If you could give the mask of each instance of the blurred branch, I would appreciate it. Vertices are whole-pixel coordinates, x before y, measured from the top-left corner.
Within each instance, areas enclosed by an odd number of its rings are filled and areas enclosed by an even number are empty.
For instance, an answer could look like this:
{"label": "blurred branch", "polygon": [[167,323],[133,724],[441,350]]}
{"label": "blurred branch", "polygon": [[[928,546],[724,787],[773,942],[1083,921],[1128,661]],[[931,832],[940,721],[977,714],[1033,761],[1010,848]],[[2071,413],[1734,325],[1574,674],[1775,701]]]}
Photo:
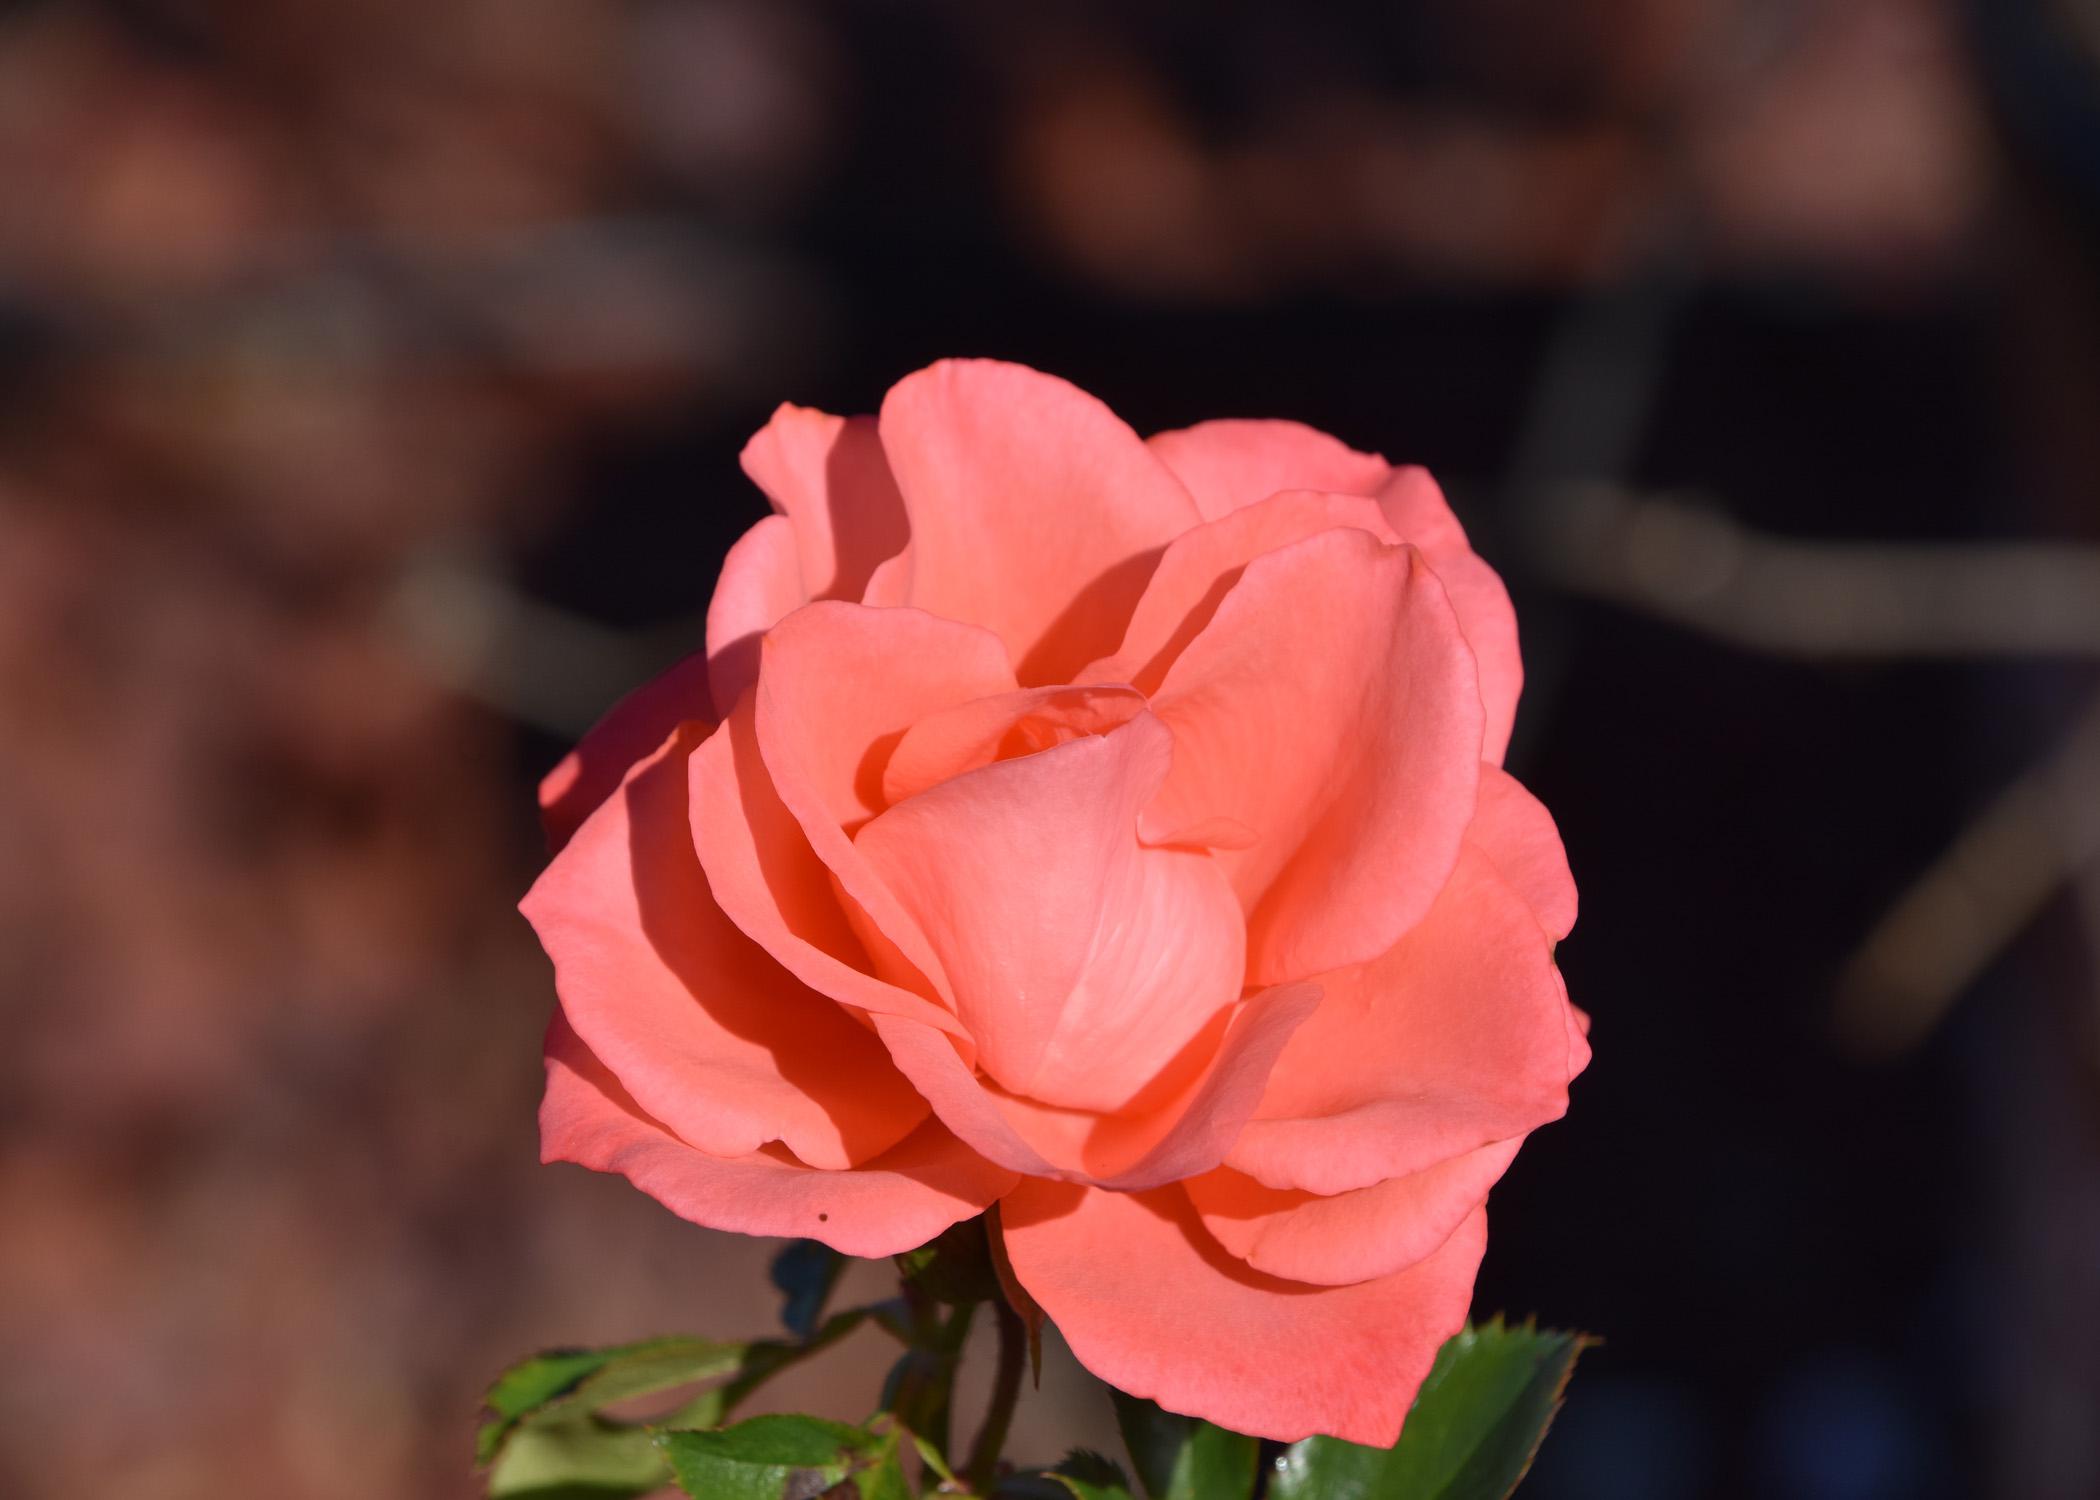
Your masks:
{"label": "blurred branch", "polygon": [[1560,489],[1539,516],[1535,564],[1550,580],[1576,592],[1621,604],[1744,646],[1782,654],[1822,657],[1970,657],[2003,655],[2100,657],[2100,548],[2037,544],[1802,543],[1761,535],[1709,508],[1633,494],[1612,486],[1584,485]]}
{"label": "blurred branch", "polygon": [[[1539,509],[1535,561],[1547,578],[1575,592],[1619,604],[1748,648],[1790,656],[1873,659],[2044,656],[2100,659],[2100,548],[2039,544],[1804,543],[1758,534],[1711,508],[1593,484],[1559,488]],[[2100,953],[2100,816],[2100,697],[2096,697],[2058,750],[2004,788],[1894,903],[1848,962],[1839,985],[1834,1026],[1845,1044],[1863,1054],[1887,1057],[1917,1044],[2062,887],[2084,874],[2088,924]]]}
{"label": "blurred branch", "polygon": [[2058,751],[2008,785],[1905,892],[1869,933],[1840,980],[1835,1023],[1840,1038],[1860,1053],[1882,1057],[1906,1050],[1924,1038],[1995,957],[2009,945],[2068,880],[2100,871],[2100,697],[2095,698]]}

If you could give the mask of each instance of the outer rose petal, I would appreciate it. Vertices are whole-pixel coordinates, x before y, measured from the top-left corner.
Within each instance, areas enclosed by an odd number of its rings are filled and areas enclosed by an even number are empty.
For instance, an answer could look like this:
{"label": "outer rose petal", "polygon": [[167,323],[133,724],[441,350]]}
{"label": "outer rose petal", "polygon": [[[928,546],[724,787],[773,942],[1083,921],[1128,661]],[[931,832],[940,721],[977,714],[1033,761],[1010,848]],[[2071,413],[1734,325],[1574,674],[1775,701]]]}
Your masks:
{"label": "outer rose petal", "polygon": [[902,1014],[941,1031],[960,1032],[961,1025],[936,998],[897,986],[871,973],[872,965],[834,887],[828,868],[817,858],[800,826],[780,799],[758,751],[753,694],[747,693],[720,727],[691,757],[691,833],[716,901],[742,931],[809,987],[865,1011]]}
{"label": "outer rose petal", "polygon": [[786,516],[774,515],[759,521],[729,549],[707,612],[706,637],[712,699],[727,709],[756,681],[763,634],[787,614],[805,604],[809,597],[801,576],[793,525]]}
{"label": "outer rose petal", "polygon": [[1010,363],[948,360],[904,378],[887,394],[880,418],[881,437],[911,518],[911,603],[945,617],[986,626],[1003,638],[1023,683],[1067,682],[1076,669],[1114,646],[1160,547],[1201,519],[1194,503],[1176,479],[1104,404],[1063,381]]}
{"label": "outer rose petal", "polygon": [[875,1015],[873,1021],[896,1062],[951,1130],[988,1158],[1028,1175],[1084,1182],[1121,1190],[1145,1190],[1208,1171],[1221,1161],[1258,1101],[1279,1052],[1319,1000],[1315,987],[1300,985],[1269,990],[1248,999],[1239,1008],[1210,1057],[1161,1104],[1141,1113],[1105,1116],[1056,1111],[1005,1095],[975,1076],[950,1039],[927,1027],[893,1015]]}
{"label": "outer rose petal", "polygon": [[1293,1281],[1327,1285],[1352,1284],[1399,1271],[1433,1253],[1480,1204],[1514,1158],[1522,1142],[1516,1138],[1480,1148],[1405,1176],[1330,1197],[1270,1188],[1225,1167],[1184,1184],[1206,1228],[1230,1252],[1257,1269]]}
{"label": "outer rose petal", "polygon": [[1174,746],[1164,725],[1147,713],[1111,731],[966,772],[901,802],[865,825],[854,844],[932,945],[984,1070],[1012,1093],[1070,1109],[1122,1110],[1240,991],[1244,940],[1241,913],[1230,887],[1208,855],[1138,845],[1137,815],[1165,777]]}
{"label": "outer rose petal", "polygon": [[1434,479],[1418,465],[1396,468],[1378,496],[1391,527],[1407,542],[1421,549],[1437,572],[1477,660],[1481,695],[1485,714],[1483,758],[1500,766],[1508,745],[1522,685],[1523,673],[1515,613],[1498,574],[1473,551],[1461,526]]}
{"label": "outer rose petal", "polygon": [[708,689],[709,665],[704,654],[696,653],[624,696],[540,783],[539,794],[543,826],[552,851],[558,852],[587,818],[618,786],[636,762],[658,749],[682,721],[712,722],[715,717]]}
{"label": "outer rose petal", "polygon": [[540,1111],[544,1162],[571,1161],[595,1170],[620,1173],[680,1216],[707,1227],[752,1235],[809,1237],[852,1256],[882,1257],[918,1247],[954,1223],[978,1213],[1012,1187],[1015,1177],[977,1157],[931,1119],[880,1157],[851,1170],[822,1171],[804,1165],[776,1147],[736,1157],[718,1157],[689,1146],[647,1115],[557,1013],[547,1039],[548,1086]]}
{"label": "outer rose petal", "polygon": [[801,579],[809,599],[859,599],[877,566],[900,552],[908,540],[908,521],[873,418],[844,418],[784,403],[746,446],[740,458],[746,473],[793,523]]}
{"label": "outer rose petal", "polygon": [[1147,445],[1182,480],[1207,519],[1214,519],[1284,490],[1321,490],[1360,496],[1374,496],[1391,471],[1384,458],[1355,451],[1329,435],[1295,422],[1271,420],[1218,420],[1153,435]]}
{"label": "outer rose petal", "polygon": [[601,805],[541,876],[521,905],[555,966],[557,991],[573,1024],[648,1110],[686,1140],[718,1156],[742,1155],[777,1139],[811,1165],[837,1169],[869,1158],[899,1142],[924,1118],[928,1107],[891,1065],[878,1041],[828,999],[807,989],[737,930],[716,904],[693,848],[688,820],[687,760],[701,735],[689,726],[633,770],[620,791]]}
{"label": "outer rose petal", "polygon": [[1012,1272],[1058,1327],[1081,1364],[1113,1386],[1234,1430],[1284,1442],[1320,1433],[1375,1446],[1391,1445],[1438,1349],[1465,1321],[1485,1237],[1485,1211],[1477,1211],[1429,1257],[1394,1275],[1345,1287],[1316,1288],[1271,1277],[1234,1259],[1208,1235],[1179,1187],[1128,1195],[1025,1179],[1002,1203],[1001,1223]]}
{"label": "outer rose petal", "polygon": [[1174,769],[1145,823],[1158,834],[1228,817],[1259,836],[1253,848],[1217,854],[1249,911],[1249,983],[1285,982],[1377,956],[1424,914],[1446,881],[1474,806],[1482,722],[1472,659],[1434,576],[1411,548],[1386,546],[1362,531],[1334,529],[1253,560],[1169,671],[1152,704],[1175,734]]}
{"label": "outer rose petal", "polygon": [[1569,933],[1577,917],[1577,893],[1565,850],[1550,812],[1525,787],[1497,766],[1483,769],[1477,812],[1467,837],[1486,853],[1504,879],[1526,899],[1550,938],[1557,942]]}
{"label": "outer rose petal", "polygon": [[1520,1136],[1565,1112],[1568,1082],[1585,1062],[1545,934],[1523,899],[1503,881],[1488,858],[1469,843],[1443,893],[1423,920],[1376,962],[1319,977],[1325,996],[1319,1010],[1295,1035],[1273,1074],[1262,1104],[1227,1158],[1227,1164],[1269,1185],[1331,1195],[1406,1175],[1480,1146]]}

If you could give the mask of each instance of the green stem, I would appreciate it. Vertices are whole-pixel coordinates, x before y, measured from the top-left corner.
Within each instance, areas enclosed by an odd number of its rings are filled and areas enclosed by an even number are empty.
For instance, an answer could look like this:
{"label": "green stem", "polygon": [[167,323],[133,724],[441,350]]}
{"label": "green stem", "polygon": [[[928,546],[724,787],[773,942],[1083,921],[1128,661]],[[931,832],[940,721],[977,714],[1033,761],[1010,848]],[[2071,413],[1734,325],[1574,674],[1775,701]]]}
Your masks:
{"label": "green stem", "polygon": [[968,1459],[965,1473],[973,1490],[980,1494],[988,1493],[996,1476],[996,1467],[1007,1439],[1020,1390],[1028,1336],[1020,1318],[1002,1298],[992,1301],[998,1327],[997,1366],[991,1402]]}

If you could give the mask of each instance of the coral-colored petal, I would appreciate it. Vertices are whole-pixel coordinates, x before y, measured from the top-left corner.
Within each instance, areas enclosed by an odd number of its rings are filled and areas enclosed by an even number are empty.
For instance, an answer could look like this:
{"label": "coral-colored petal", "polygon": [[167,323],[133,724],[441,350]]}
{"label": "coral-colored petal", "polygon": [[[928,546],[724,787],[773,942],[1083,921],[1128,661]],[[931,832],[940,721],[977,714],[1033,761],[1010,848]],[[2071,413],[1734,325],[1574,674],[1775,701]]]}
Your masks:
{"label": "coral-colored petal", "polygon": [[1481,713],[1473,662],[1435,577],[1411,548],[1386,546],[1364,531],[1331,530],[1253,560],[1170,670],[1152,703],[1175,736],[1174,769],[1144,825],[1158,834],[1226,817],[1256,832],[1252,848],[1217,853],[1249,911],[1249,983],[1286,982],[1378,956],[1422,916],[1445,882],[1473,807],[1480,762]]}
{"label": "coral-colored petal", "polygon": [[1348,1285],[1395,1273],[1433,1253],[1484,1200],[1518,1152],[1520,1139],[1485,1146],[1416,1172],[1357,1190],[1330,1196],[1274,1189],[1225,1167],[1184,1184],[1206,1228],[1227,1250],[1257,1269],[1288,1280],[1325,1285]]}
{"label": "coral-colored petal", "polygon": [[1519,1137],[1565,1112],[1568,1083],[1584,1061],[1548,939],[1528,906],[1475,847],[1465,846],[1449,883],[1426,917],[1376,962],[1320,976],[1323,1004],[1296,1033],[1270,1078],[1268,1093],[1226,1160],[1227,1164],[1272,1187],[1335,1194],[1405,1175],[1487,1144]]}
{"label": "coral-colored petal", "polygon": [[1466,836],[1491,860],[1502,877],[1526,899],[1550,938],[1558,942],[1572,929],[1577,915],[1577,893],[1564,846],[1549,811],[1519,782],[1498,767],[1483,768],[1475,819]]}
{"label": "coral-colored petal", "polygon": [[1067,1179],[1123,1190],[1149,1189],[1208,1171],[1221,1162],[1259,1100],[1270,1072],[1293,1031],[1311,1014],[1319,999],[1316,988],[1299,984],[1266,991],[1243,1002],[1222,1029],[1222,1041],[1198,1040],[1207,1055],[1169,1071],[1170,1087],[1150,1109],[1113,1116],[1054,1110],[1007,1094],[977,1077],[958,1053],[954,1041],[927,1027],[893,1015],[877,1015],[872,1019],[897,1064],[951,1129],[986,1157],[1027,1175]]}
{"label": "coral-colored petal", "polygon": [[1500,766],[1509,741],[1523,681],[1516,615],[1499,575],[1473,551],[1458,520],[1432,476],[1418,465],[1396,468],[1379,494],[1379,502],[1395,533],[1422,551],[1439,576],[1477,661],[1484,715],[1483,758]]}
{"label": "coral-colored petal", "polygon": [[1137,816],[1166,776],[1174,748],[1166,727],[1147,713],[1108,732],[970,770],[893,806],[863,826],[854,844],[931,945],[950,984],[955,1011],[979,1046],[979,1065],[1009,1092],[1051,1105],[1096,1111],[1121,1110],[1241,991],[1243,928],[1238,901],[1210,856],[1185,850],[1141,847],[1136,838]]}
{"label": "coral-colored petal", "polygon": [[806,603],[809,597],[801,576],[793,524],[786,516],[776,515],[761,519],[729,549],[707,611],[706,637],[712,700],[725,708],[734,704],[756,679],[764,633],[789,613]]}
{"label": "coral-colored petal", "polygon": [[886,762],[882,789],[891,805],[990,762],[1039,751],[1081,736],[1105,734],[1145,710],[1145,695],[1131,687],[1109,684],[1026,689],[976,700],[924,718],[907,730]]}
{"label": "coral-colored petal", "polygon": [[1366,496],[1375,495],[1391,471],[1384,458],[1355,451],[1329,435],[1295,422],[1276,420],[1219,420],[1153,435],[1147,445],[1176,474],[1195,499],[1206,519],[1214,519],[1284,490],[1307,489]]}
{"label": "coral-colored petal", "polygon": [[1234,1259],[1208,1235],[1180,1187],[1128,1195],[1025,1179],[1000,1207],[1004,1242],[1015,1277],[1053,1320],[1082,1365],[1115,1387],[1237,1431],[1283,1442],[1321,1433],[1379,1447],[1392,1443],[1440,1345],[1463,1326],[1486,1236],[1485,1211],[1477,1211],[1430,1256],[1394,1275],[1344,1287],[1314,1287],[1269,1276]]}
{"label": "coral-colored petal", "polygon": [[547,1039],[548,1086],[540,1111],[543,1161],[571,1161],[595,1170],[619,1173],[682,1217],[706,1227],[753,1235],[815,1238],[848,1255],[877,1258],[917,1248],[950,1226],[980,1212],[1014,1186],[1014,1175],[983,1161],[930,1119],[882,1155],[853,1169],[830,1171],[809,1167],[776,1147],[729,1158],[704,1152],[683,1141],[643,1110],[557,1013]]}
{"label": "coral-colored petal", "polygon": [[831,829],[854,829],[888,805],[882,790],[884,765],[904,732],[926,717],[984,697],[1010,693],[1017,687],[998,639],[982,629],[936,617],[916,609],[878,609],[850,603],[824,602],[797,612],[768,635],[758,702],[759,734],[766,758],[791,808]]}
{"label": "coral-colored petal", "polygon": [[758,750],[753,694],[747,693],[691,759],[691,834],[716,900],[738,928],[811,988],[863,1011],[907,1015],[938,1031],[960,1032],[960,1025],[927,985],[923,993],[879,978],[826,867],[815,855],[801,826],[780,799]]}
{"label": "coral-colored petal", "polygon": [[715,717],[709,690],[709,666],[704,653],[695,653],[623,697],[539,785],[542,822],[551,851],[558,852],[593,811],[617,789],[635,763],[659,748],[682,722],[712,723]]}
{"label": "coral-colored petal", "polygon": [[780,800],[798,820],[811,847],[849,898],[848,915],[865,917],[857,929],[884,977],[908,979],[899,969],[905,965],[946,997],[948,985],[925,935],[852,842],[849,832],[883,808],[882,777],[887,756],[910,725],[931,714],[980,697],[1013,691],[1016,685],[998,638],[983,630],[911,609],[879,609],[827,601],[799,610],[767,635],[756,701],[757,744]]}
{"label": "coral-colored petal", "polygon": [[1155,692],[1178,656],[1211,620],[1221,602],[1254,558],[1340,526],[1366,531],[1389,543],[1398,541],[1376,502],[1365,497],[1314,491],[1285,491],[1255,502],[1181,535],[1162,555],[1114,658],[1091,665],[1082,675],[1087,681],[1127,681],[1147,692]]}
{"label": "coral-colored petal", "polygon": [[1317,1008],[1318,987],[1302,984],[1271,988],[1240,1004],[1206,1065],[1190,1074],[1186,1068],[1174,1069],[1161,1080],[1171,1084],[1187,1075],[1177,1090],[1160,1090],[1164,1102],[1146,1111],[1131,1111],[1119,1116],[1089,1116],[1014,1099],[1003,1100],[1003,1112],[1033,1145],[1059,1163],[1077,1166],[1061,1175],[1115,1190],[1141,1191],[1204,1174],[1222,1162],[1261,1098],[1271,1071],[1294,1030]]}
{"label": "coral-colored petal", "polygon": [[701,736],[689,726],[638,766],[550,864],[521,905],[555,966],[556,987],[577,1030],[650,1112],[691,1143],[718,1155],[742,1155],[776,1139],[813,1166],[840,1168],[874,1156],[902,1139],[924,1118],[926,1105],[892,1065],[874,1037],[830,1000],[806,987],[739,931],[717,905],[694,850],[688,815],[688,759]]}
{"label": "coral-colored petal", "polygon": [[943,616],[986,626],[1004,639],[1022,681],[1030,685],[1067,681],[1078,667],[1109,650],[1120,636],[1159,549],[1201,519],[1195,504],[1177,480],[1103,404],[1061,380],[1015,365],[979,360],[944,361],[901,380],[885,398],[880,419],[882,441],[911,515],[913,604]]}
{"label": "coral-colored petal", "polygon": [[872,417],[845,418],[784,403],[740,455],[745,472],[793,524],[801,576],[808,599],[859,599],[877,566],[900,552],[909,538],[905,511]]}

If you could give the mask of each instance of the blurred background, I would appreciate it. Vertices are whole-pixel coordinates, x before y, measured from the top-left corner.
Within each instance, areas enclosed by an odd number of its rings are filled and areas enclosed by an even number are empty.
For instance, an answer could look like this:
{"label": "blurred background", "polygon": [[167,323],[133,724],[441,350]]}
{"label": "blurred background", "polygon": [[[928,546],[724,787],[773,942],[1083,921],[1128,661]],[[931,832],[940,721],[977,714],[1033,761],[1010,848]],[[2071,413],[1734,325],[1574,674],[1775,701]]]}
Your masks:
{"label": "blurred background", "polygon": [[[864,412],[900,374],[948,353],[1015,357],[1073,378],[1146,431],[1221,415],[1290,415],[1436,472],[1517,597],[1531,676],[1511,764],[1558,814],[1584,896],[1562,966],[1595,1023],[1596,1063],[1500,1188],[1478,1306],[1602,1333],[1525,1492],[1535,1498],[2100,1496],[2100,20],[2096,0],[1448,0],[1346,4],[973,5],[916,0],[6,0],[0,10],[0,1489],[9,1497],[465,1497],[479,1391],[523,1350],[666,1331],[763,1332],[765,1246],[691,1230],[618,1181],[537,1165],[533,1114],[551,979],[513,905],[538,868],[532,782],[625,689],[694,646],[721,553],[765,509],[734,455],[779,399]],[[1023,1458],[1108,1439],[1106,1402],[1056,1357],[1017,1444]],[[858,1416],[885,1358],[873,1334],[774,1394]]]}

